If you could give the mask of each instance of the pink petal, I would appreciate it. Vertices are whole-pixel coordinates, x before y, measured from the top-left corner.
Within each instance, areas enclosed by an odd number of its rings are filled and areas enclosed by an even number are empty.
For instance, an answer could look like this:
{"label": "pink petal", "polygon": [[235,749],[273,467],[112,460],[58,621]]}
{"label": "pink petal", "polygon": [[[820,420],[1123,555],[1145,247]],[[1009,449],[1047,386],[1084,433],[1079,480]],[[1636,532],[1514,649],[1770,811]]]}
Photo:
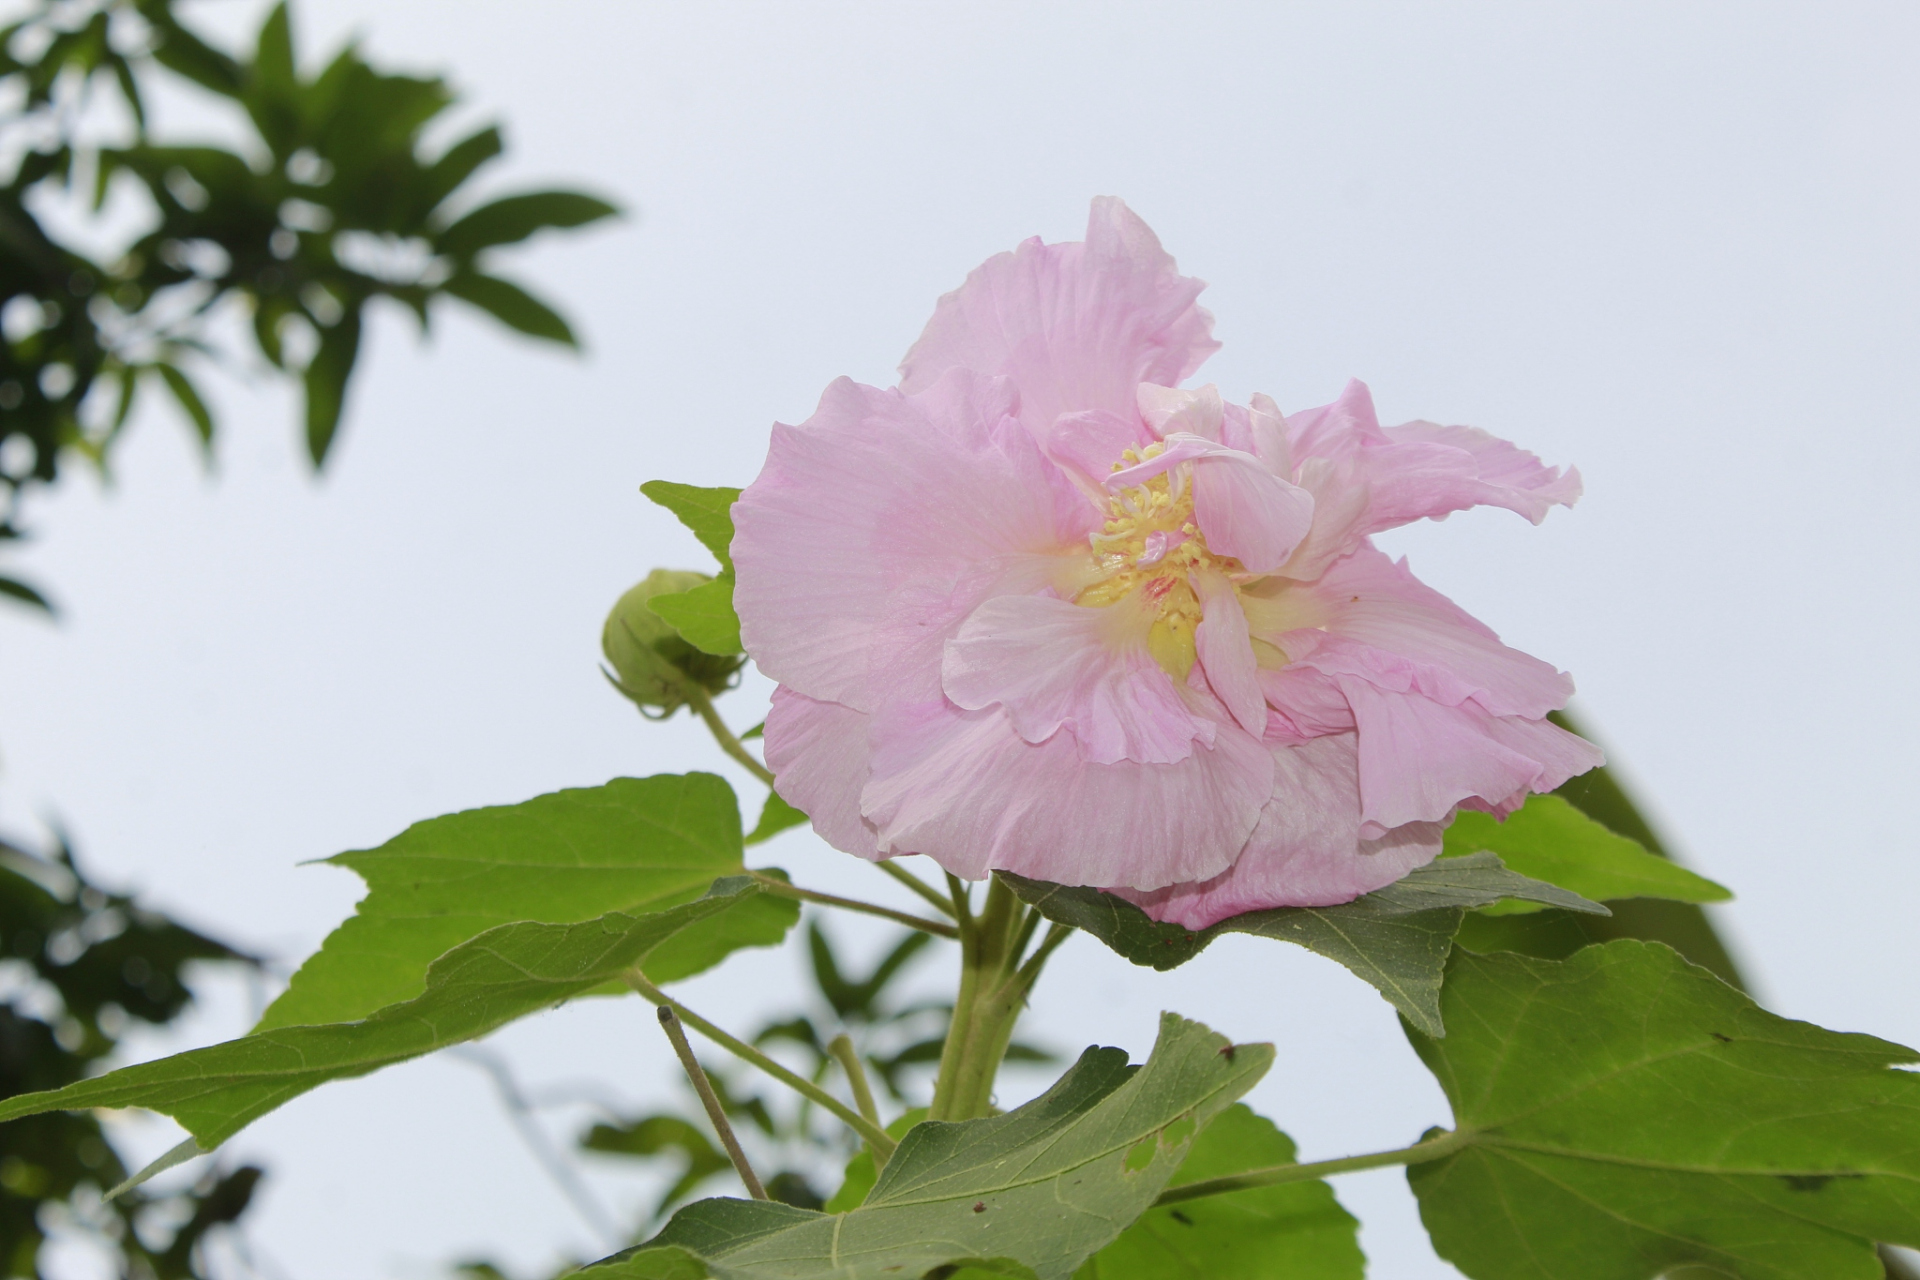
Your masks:
{"label": "pink petal", "polygon": [[[1293,657],[1327,671],[1366,675],[1383,686],[1403,690],[1414,688],[1452,706],[1471,698],[1495,715],[1539,718],[1566,705],[1573,692],[1573,680],[1547,663],[1500,643],[1494,633],[1442,595],[1416,580],[1403,560],[1397,563],[1370,545],[1336,562],[1319,580],[1300,589],[1319,600],[1324,611],[1311,650],[1284,636],[1275,641]],[[1355,640],[1372,652],[1364,653],[1325,642],[1332,639]]]}
{"label": "pink petal", "polygon": [[1352,708],[1358,731],[1362,834],[1373,839],[1409,822],[1445,821],[1457,805],[1472,799],[1495,805],[1530,792],[1545,792],[1604,761],[1596,747],[1544,721],[1494,716],[1472,703],[1449,707],[1418,694],[1389,692],[1361,678],[1343,675],[1334,677]]}
{"label": "pink petal", "polygon": [[1120,461],[1125,450],[1151,444],[1154,438],[1137,417],[1124,417],[1106,410],[1090,410],[1060,415],[1041,436],[1046,453],[1057,463],[1072,470],[1075,475],[1088,483],[1087,489],[1103,513],[1105,506],[1103,486],[1114,465]]}
{"label": "pink petal", "polygon": [[1250,641],[1246,616],[1231,583],[1220,574],[1201,574],[1193,579],[1203,607],[1203,617],[1195,633],[1197,656],[1210,687],[1242,727],[1257,738],[1265,734],[1267,723],[1267,704],[1257,676],[1257,663]]}
{"label": "pink petal", "polygon": [[1420,446],[1435,450],[1432,461],[1376,481],[1377,518],[1403,523],[1418,518],[1435,518],[1476,505],[1496,505],[1518,513],[1538,526],[1554,505],[1571,507],[1583,493],[1578,470],[1546,466],[1537,456],[1477,428],[1417,421],[1385,429],[1384,434],[1402,450]]}
{"label": "pink petal", "polygon": [[1268,726],[1265,739],[1270,746],[1295,745],[1321,736],[1352,732],[1355,727],[1353,712],[1344,695],[1331,676],[1298,661],[1277,670],[1259,670],[1258,679],[1269,706]]}
{"label": "pink petal", "polygon": [[764,728],[765,759],[776,776],[775,789],[785,801],[809,815],[814,830],[833,847],[874,861],[882,856],[873,827],[860,815],[859,793],[866,780],[871,752],[868,745],[868,715],[836,703],[817,701],[782,686],[775,689]]}
{"label": "pink petal", "polygon": [[1175,885],[1149,894],[1124,893],[1155,918],[1198,930],[1237,914],[1283,906],[1323,906],[1344,903],[1397,880],[1439,854],[1444,827],[1437,823],[1410,823],[1374,841],[1360,838],[1357,753],[1355,736],[1348,732],[1277,750],[1273,794],[1244,850],[1229,870],[1207,881]]}
{"label": "pink petal", "polygon": [[1143,382],[1137,389],[1136,398],[1141,417],[1157,439],[1179,433],[1194,434],[1211,441],[1221,441],[1223,403],[1217,388],[1211,384],[1190,391]]}
{"label": "pink petal", "polygon": [[1192,479],[1196,521],[1214,553],[1237,558],[1252,573],[1269,573],[1283,565],[1313,522],[1313,499],[1307,492],[1271,472],[1258,458],[1194,434],[1178,433],[1165,437],[1163,452],[1106,476],[1106,487],[1112,492],[1139,485],[1183,463],[1193,462]]}
{"label": "pink petal", "polygon": [[1101,765],[1127,760],[1143,763],[1173,763],[1191,756],[1196,741],[1211,743],[1215,725],[1189,711],[1171,679],[1147,651],[1148,616],[1126,600],[1109,608],[1086,608],[1054,597],[1001,596],[981,604],[946,644],[941,683],[948,698],[966,711],[1002,706],[1019,737],[1032,744],[1047,741],[1064,727],[1070,730],[1085,759]]}
{"label": "pink petal", "polygon": [[890,851],[926,853],[956,875],[979,880],[994,868],[1071,885],[1123,885],[1152,890],[1177,881],[1209,878],[1227,867],[1248,838],[1272,787],[1271,752],[1229,722],[1220,724],[1214,742],[1175,764],[1089,763],[1066,734],[1032,745],[1021,738],[1002,709],[966,712],[943,701],[891,708],[875,718],[873,770],[862,799],[862,810]]}
{"label": "pink petal", "polygon": [[1101,408],[1129,420],[1136,416],[1135,389],[1142,382],[1176,385],[1220,345],[1210,337],[1212,317],[1194,303],[1203,283],[1180,275],[1150,229],[1119,200],[1104,196],[1093,201],[1085,243],[1045,244],[1036,238],[992,258],[971,273],[960,289],[941,298],[927,327],[901,364],[901,387],[908,392],[922,391],[955,366],[1014,378],[1021,391],[1020,417],[1038,435],[1063,413]]}
{"label": "pink petal", "polygon": [[909,397],[840,380],[829,386],[814,417],[797,427],[776,424],[767,463],[734,508],[735,601],[746,649],[769,676],[810,696],[871,711],[870,651],[893,663],[898,642],[931,646],[930,669],[937,672],[939,645],[980,600],[1000,589],[1032,589],[1065,550],[1078,552],[1097,515],[1065,482],[1009,412],[1013,393],[1004,383],[957,373],[921,395]]}

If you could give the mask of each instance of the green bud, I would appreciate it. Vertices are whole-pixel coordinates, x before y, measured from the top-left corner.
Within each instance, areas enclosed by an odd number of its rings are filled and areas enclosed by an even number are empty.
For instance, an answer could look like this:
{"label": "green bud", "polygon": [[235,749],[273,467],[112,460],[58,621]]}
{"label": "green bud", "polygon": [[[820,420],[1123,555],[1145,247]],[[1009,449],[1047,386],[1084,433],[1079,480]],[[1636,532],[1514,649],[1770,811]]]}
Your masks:
{"label": "green bud", "polygon": [[612,669],[611,680],[621,692],[645,711],[654,710],[664,717],[688,701],[695,688],[714,695],[730,687],[745,658],[738,656],[715,656],[700,651],[680,637],[671,625],[649,610],[647,603],[653,596],[684,592],[712,580],[709,575],[693,571],[657,569],[622,595],[607,618],[602,637],[603,652]]}

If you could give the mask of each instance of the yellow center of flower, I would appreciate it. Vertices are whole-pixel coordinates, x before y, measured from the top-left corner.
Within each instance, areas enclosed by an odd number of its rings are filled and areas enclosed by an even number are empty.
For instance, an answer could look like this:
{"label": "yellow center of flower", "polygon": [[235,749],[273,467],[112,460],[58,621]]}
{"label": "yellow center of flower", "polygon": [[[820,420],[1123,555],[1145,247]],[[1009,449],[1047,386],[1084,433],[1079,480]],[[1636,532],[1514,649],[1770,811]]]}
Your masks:
{"label": "yellow center of flower", "polygon": [[[1201,605],[1190,584],[1189,574],[1206,567],[1227,575],[1245,574],[1239,561],[1210,552],[1194,518],[1192,490],[1179,466],[1112,495],[1103,528],[1090,538],[1095,581],[1073,597],[1076,604],[1104,608],[1132,598],[1152,614],[1148,640],[1150,654],[1177,680],[1184,681],[1196,660],[1195,631],[1202,617]],[[1127,449],[1113,471],[1136,465],[1164,452],[1165,445],[1156,442],[1143,450]]]}

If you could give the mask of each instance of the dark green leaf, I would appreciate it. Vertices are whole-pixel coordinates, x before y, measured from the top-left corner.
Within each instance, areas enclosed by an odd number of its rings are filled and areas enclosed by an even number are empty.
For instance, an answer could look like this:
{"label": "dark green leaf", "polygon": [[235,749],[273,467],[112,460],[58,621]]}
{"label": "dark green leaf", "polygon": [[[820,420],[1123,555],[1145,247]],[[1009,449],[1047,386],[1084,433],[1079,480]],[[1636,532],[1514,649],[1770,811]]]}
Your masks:
{"label": "dark green leaf", "polygon": [[357,357],[361,333],[361,315],[356,303],[333,327],[321,330],[320,343],[303,376],[306,394],[306,430],[309,455],[316,469],[323,464],[337,433],[344,407],[347,384]]}
{"label": "dark green leaf", "polygon": [[755,828],[745,839],[745,845],[752,846],[764,842],[780,832],[808,822],[808,816],[791,806],[774,792],[770,791]]}
{"label": "dark green leaf", "polygon": [[0,596],[5,596],[53,614],[54,610],[50,602],[40,591],[28,584],[12,577],[0,575]]}
{"label": "dark green leaf", "polygon": [[[1598,901],[1648,897],[1698,903],[1727,900],[1732,895],[1721,886],[1643,848],[1638,842],[1613,832],[1555,795],[1536,795],[1503,822],[1479,812],[1462,812],[1445,834],[1445,857],[1492,851],[1512,870]],[[1542,910],[1541,904],[1509,900],[1482,909],[1489,914],[1510,914]]]}
{"label": "dark green leaf", "polygon": [[[496,926],[522,920],[569,923],[594,919],[611,907],[640,915],[698,898],[716,878],[743,872],[739,811],[731,788],[719,777],[696,773],[615,780],[601,787],[560,791],[516,805],[472,810],[419,822],[378,849],[342,853],[328,861],[357,871],[370,887],[355,911],[304,964],[263,1018],[259,1029],[346,1021],[419,994],[434,958]],[[655,982],[673,980],[703,969],[737,946],[777,944],[797,917],[796,904],[769,896],[747,898],[654,954],[648,972]]]}
{"label": "dark green leaf", "polygon": [[957,1123],[925,1122],[911,1128],[864,1202],[842,1214],[807,1212],[765,1202],[706,1200],[687,1207],[647,1246],[589,1268],[588,1280],[630,1280],[697,1257],[712,1275],[738,1280],[891,1280],[984,1260],[1005,1275],[1064,1277],[1145,1211],[1188,1155],[1198,1131],[1256,1082],[1272,1061],[1270,1045],[1231,1046],[1207,1027],[1163,1014],[1159,1039],[1146,1065],[1131,1069],[1118,1049],[1089,1049],[1047,1094],[1005,1115]]}
{"label": "dark green leaf", "polygon": [[516,285],[496,277],[468,271],[454,273],[444,284],[442,290],[487,312],[511,328],[531,336],[573,347],[579,346],[576,338],[564,319],[550,307]]}
{"label": "dark green leaf", "polygon": [[1453,1034],[1441,1042],[1411,1031],[1410,1038],[1449,1096],[1466,1149],[1408,1170],[1437,1250],[1474,1280],[1647,1280],[1690,1265],[1746,1280],[1877,1280],[1883,1274],[1872,1241],[1920,1245],[1920,1076],[1891,1068],[1920,1059],[1913,1051],[1866,1035],[1836,1033],[1773,1015],[1660,943],[1617,941],[1583,949],[1564,962],[1456,952],[1441,1001]]}
{"label": "dark green leaf", "polygon": [[172,364],[160,363],[155,366],[177,402],[193,424],[203,452],[211,453],[214,426],[212,415],[197,390],[184,373]]}
{"label": "dark green leaf", "polygon": [[1017,895],[1049,919],[1085,930],[1133,963],[1164,971],[1187,962],[1223,932],[1245,933],[1291,942],[1337,961],[1379,990],[1403,1015],[1434,1036],[1445,1034],[1437,1003],[1441,977],[1453,937],[1466,911],[1511,897],[1604,916],[1606,909],[1573,893],[1509,871],[1495,854],[1481,853],[1429,863],[1391,885],[1341,906],[1282,908],[1237,915],[1197,932],[1151,919],[1143,910],[1122,898],[1088,887],[1067,887],[1000,873]]}
{"label": "dark green leaf", "polygon": [[738,618],[733,606],[734,575],[730,568],[708,582],[683,592],[665,593],[651,597],[647,602],[648,609],[675,629],[682,639],[707,654],[724,657],[743,653]]}
{"label": "dark green leaf", "polygon": [[321,1083],[355,1076],[478,1037],[520,1017],[545,1009],[619,976],[675,934],[764,891],[743,877],[717,882],[709,896],[664,911],[636,916],[614,911],[591,921],[563,925],[523,922],[499,926],[459,946],[433,962],[419,996],[382,1009],[361,1020],[327,1025],[283,1026],[210,1047],[127,1068],[52,1091],[0,1101],[0,1121],[57,1109],[140,1106],[166,1113],[181,1123],[204,1150],[211,1150],[252,1121]]}
{"label": "dark green leaf", "polygon": [[[824,1206],[826,1212],[837,1214],[846,1212],[860,1205],[871,1191],[878,1178],[871,1150],[863,1147],[848,1163],[841,1186]],[[897,1141],[902,1140],[912,1128],[927,1118],[928,1108],[918,1107],[909,1110],[886,1126],[887,1133]]]}
{"label": "dark green leaf", "polygon": [[[1358,1222],[1339,1205],[1330,1186],[1321,1180],[1249,1189],[1152,1209],[1079,1268],[1075,1280],[1166,1280],[1171,1277],[1204,1277],[1208,1280],[1362,1280],[1366,1262],[1357,1240]],[[1291,1163],[1297,1159],[1295,1144],[1270,1121],[1237,1103],[1209,1123],[1170,1182],[1169,1187]]]}
{"label": "dark green leaf", "polygon": [[437,237],[436,249],[455,258],[466,259],[487,248],[518,242],[543,229],[575,227],[618,214],[617,208],[607,202],[578,192],[552,191],[505,197],[469,212]]}
{"label": "dark green leaf", "polygon": [[652,480],[641,485],[641,492],[652,501],[672,512],[718,560],[724,572],[731,574],[733,567],[730,550],[734,529],[730,511],[742,492],[736,488],[691,486],[663,480]]}
{"label": "dark green leaf", "polygon": [[481,166],[502,153],[505,143],[497,126],[486,126],[449,147],[428,169],[422,183],[422,212],[431,211],[461,185]]}

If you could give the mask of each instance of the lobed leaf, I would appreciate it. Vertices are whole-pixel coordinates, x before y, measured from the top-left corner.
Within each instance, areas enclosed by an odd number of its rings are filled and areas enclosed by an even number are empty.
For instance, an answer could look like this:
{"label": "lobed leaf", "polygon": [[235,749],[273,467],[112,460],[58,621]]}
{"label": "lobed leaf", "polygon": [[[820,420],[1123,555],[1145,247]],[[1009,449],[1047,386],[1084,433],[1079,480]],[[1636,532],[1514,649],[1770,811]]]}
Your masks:
{"label": "lobed leaf", "polygon": [[[1358,1242],[1358,1222],[1339,1205],[1329,1184],[1318,1180],[1255,1188],[1153,1208],[1074,1272],[1075,1280],[1157,1280],[1179,1276],[1205,1277],[1209,1280],[1265,1280],[1276,1275],[1301,1280],[1363,1280],[1366,1262]],[[1168,1185],[1172,1187],[1295,1162],[1298,1153],[1292,1139],[1243,1104],[1236,1104],[1217,1116],[1202,1132]]]}
{"label": "lobed leaf", "polygon": [[1187,1157],[1199,1132],[1264,1074],[1273,1057],[1270,1045],[1233,1046],[1200,1024],[1165,1013],[1155,1048],[1145,1065],[1129,1068],[1120,1050],[1092,1048],[1044,1095],[1004,1115],[956,1123],[926,1122],[912,1127],[863,1202],[842,1214],[814,1212],[772,1203],[712,1198],[681,1209],[653,1241],[586,1269],[587,1280],[707,1276],[730,1280],[884,1280],[977,1267],[994,1274],[1061,1280],[1141,1216]]}
{"label": "lobed leaf", "polygon": [[[369,884],[369,894],[295,974],[287,990],[270,1006],[257,1029],[346,1021],[420,994],[433,959],[499,925],[519,921],[567,924],[592,920],[611,908],[632,914],[660,911],[697,898],[718,878],[744,872],[738,807],[730,786],[715,775],[697,773],[614,780],[600,787],[563,790],[518,804],[466,811],[422,821],[376,849],[343,853],[326,861],[355,870]],[[738,947],[776,945],[798,919],[798,903],[768,895],[751,895],[678,935],[649,958],[648,975],[656,982],[674,981],[711,966]]]}
{"label": "lobed leaf", "polygon": [[322,1083],[356,1076],[486,1034],[512,1020],[549,1007],[617,978],[675,935],[765,892],[747,877],[718,881],[706,897],[643,916],[614,911],[589,921],[568,924],[514,923],[493,928],[448,952],[429,967],[423,993],[359,1020],[322,1025],[282,1026],[209,1047],[126,1068],[53,1091],[22,1095],[0,1102],[0,1121],[54,1110],[140,1106],[168,1114],[185,1126],[201,1150],[210,1151],[259,1117]]}
{"label": "lobed leaf", "polygon": [[1143,910],[1122,897],[1089,887],[1067,887],[998,872],[1018,896],[1051,920],[1087,931],[1133,963],[1165,971],[1189,961],[1224,932],[1244,933],[1291,942],[1335,960],[1372,985],[1412,1023],[1433,1036],[1445,1035],[1439,1004],[1441,979],[1454,936],[1466,911],[1506,899],[1522,899],[1574,911],[1606,915],[1607,909],[1572,892],[1507,870],[1497,855],[1483,852],[1433,861],[1387,887],[1338,906],[1280,908],[1241,914],[1198,931],[1152,920]]}
{"label": "lobed leaf", "polygon": [[[1695,903],[1723,901],[1733,896],[1726,888],[1648,850],[1637,841],[1606,828],[1557,795],[1536,795],[1503,821],[1479,812],[1462,812],[1446,832],[1444,858],[1485,851],[1497,854],[1508,867],[1522,874],[1570,890],[1595,901],[1649,898]],[[1542,904],[1510,900],[1481,909],[1488,914],[1513,914],[1543,910]]]}
{"label": "lobed leaf", "polygon": [[1874,1240],[1920,1246],[1920,1076],[1891,1068],[1920,1060],[1912,1050],[1865,1035],[1837,1033],[1774,1015],[1662,944],[1622,940],[1585,948],[1563,962],[1459,951],[1450,963],[1442,1003],[1452,1034],[1443,1042],[1410,1030],[1409,1037],[1450,1098],[1464,1150],[1408,1170],[1437,1251],[1474,1280],[1645,1280],[1690,1266],[1745,1280],[1880,1280]]}

